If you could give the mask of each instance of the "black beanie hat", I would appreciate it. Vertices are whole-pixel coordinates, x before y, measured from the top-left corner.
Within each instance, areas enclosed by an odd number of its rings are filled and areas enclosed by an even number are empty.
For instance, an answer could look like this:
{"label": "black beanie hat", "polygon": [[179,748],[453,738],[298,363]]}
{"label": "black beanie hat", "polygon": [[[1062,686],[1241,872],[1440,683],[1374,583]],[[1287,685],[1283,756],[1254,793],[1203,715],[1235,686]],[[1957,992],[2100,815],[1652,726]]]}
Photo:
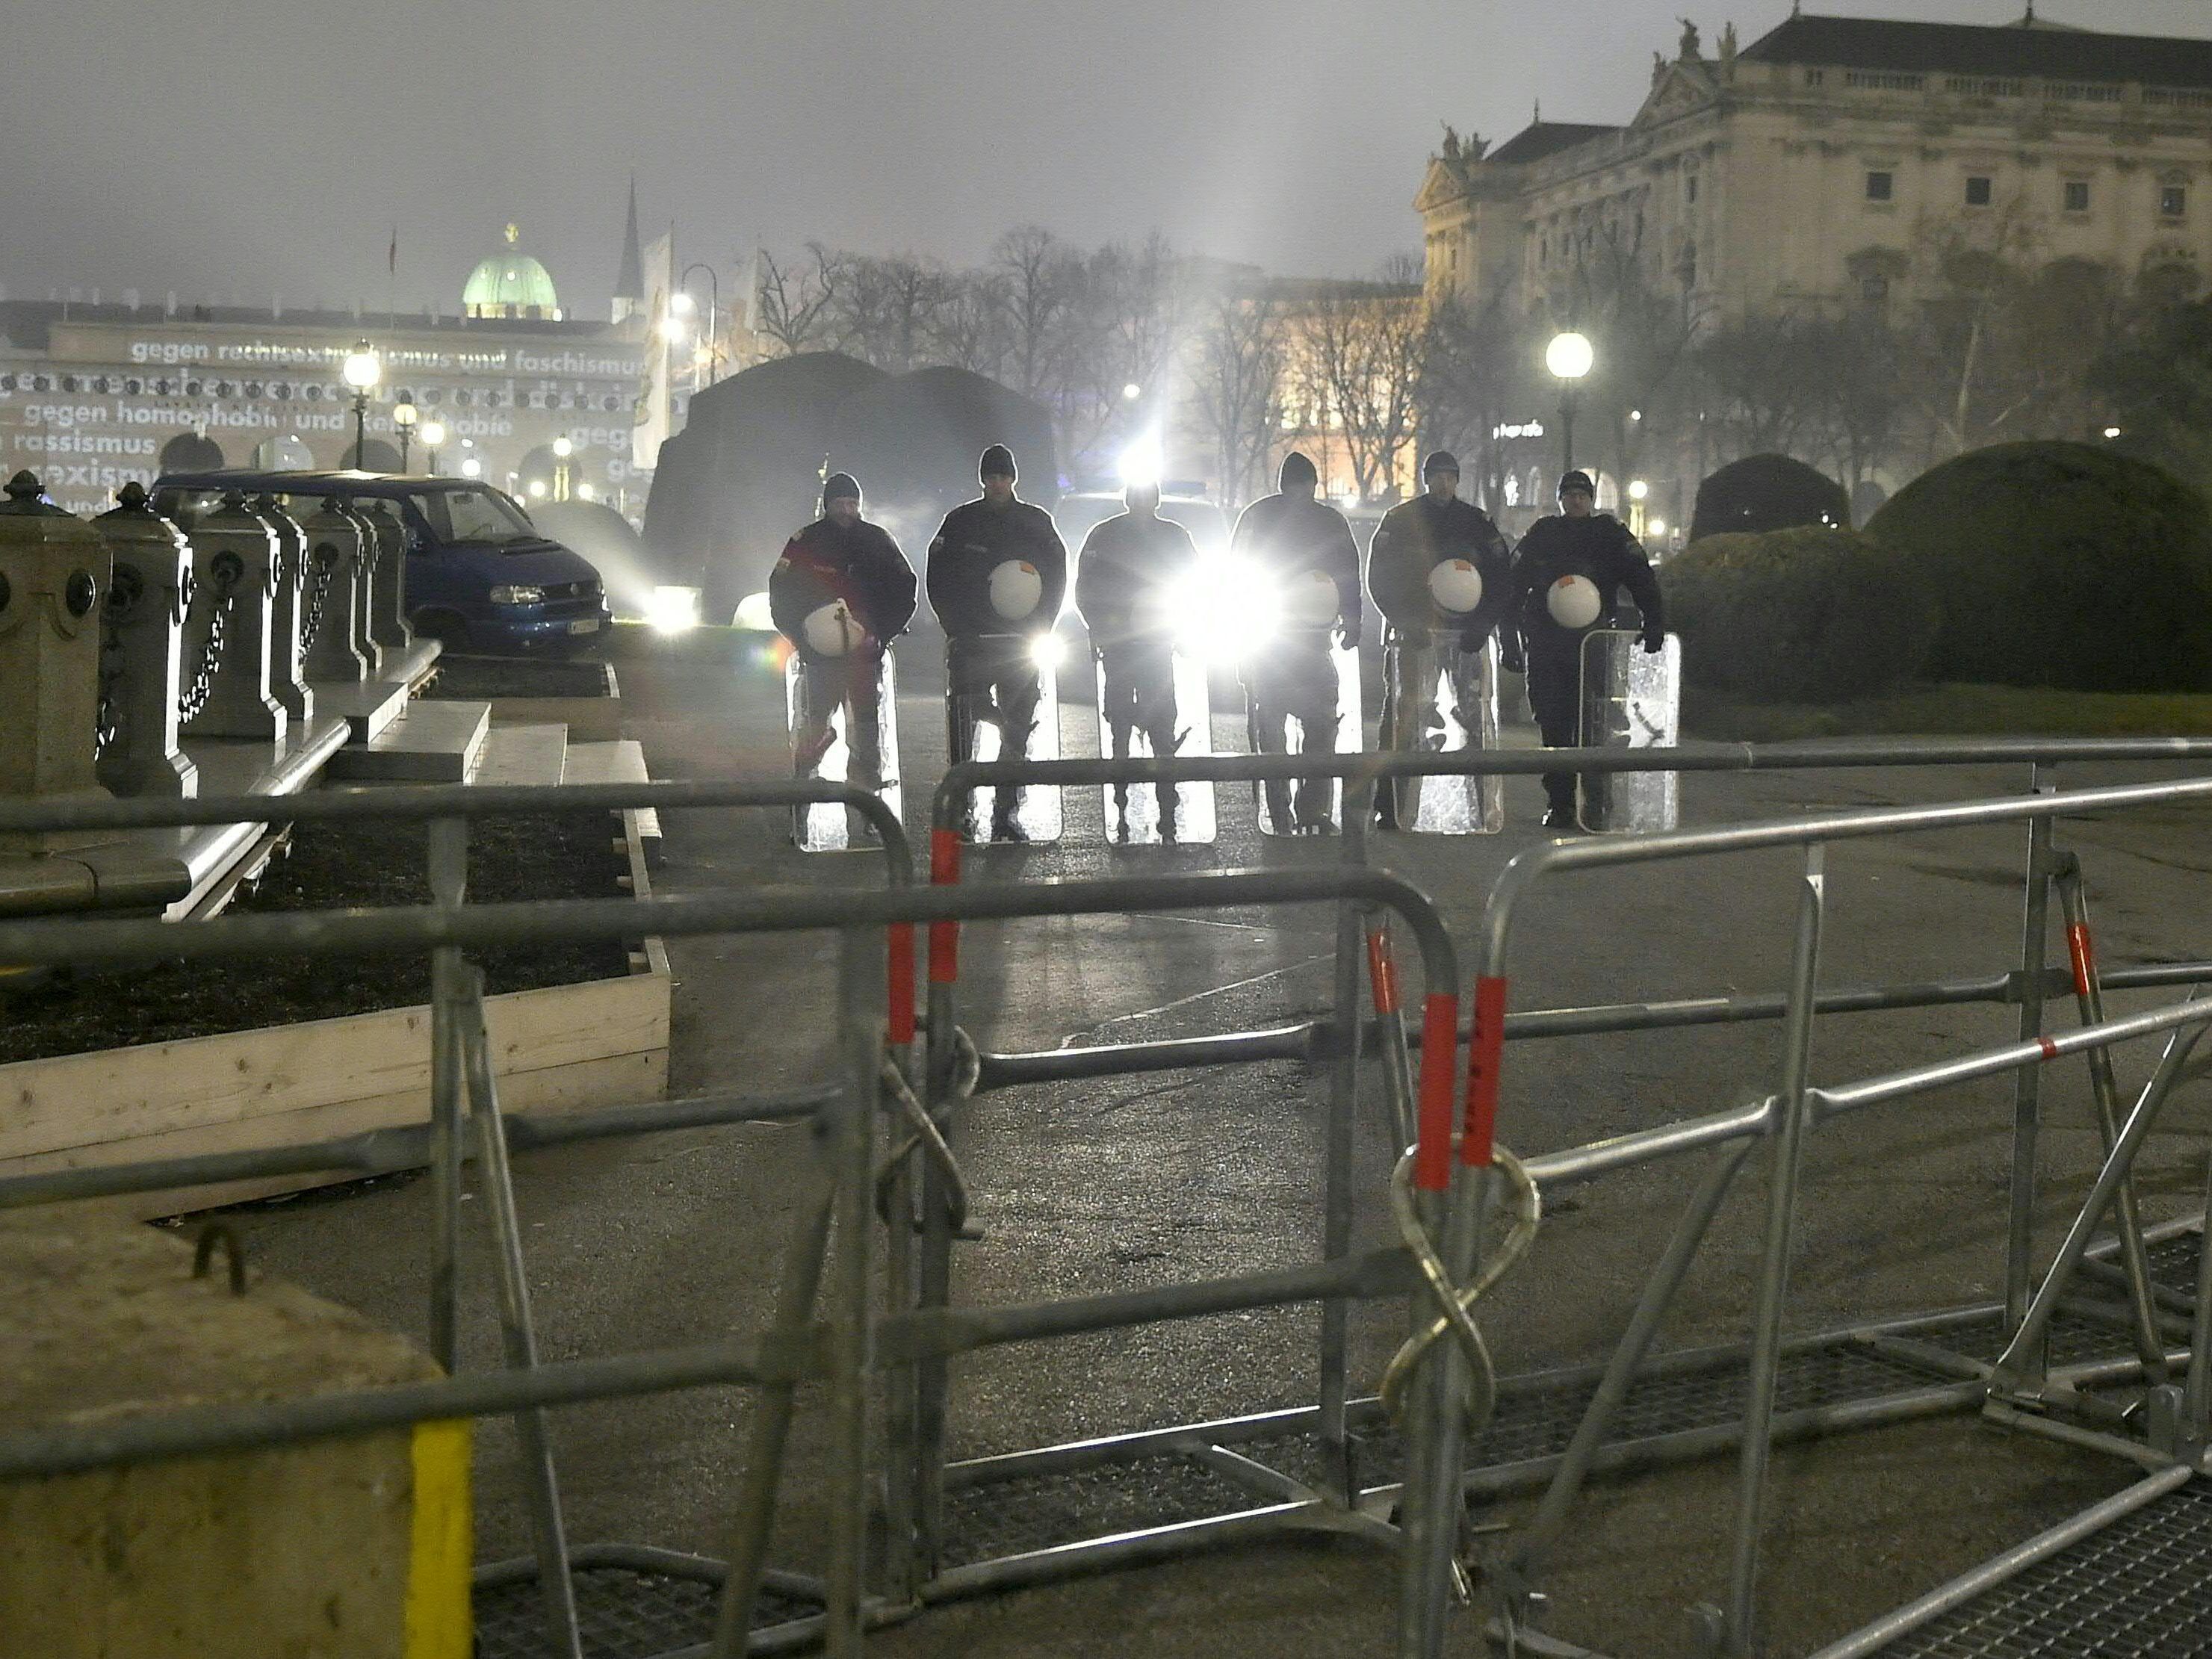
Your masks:
{"label": "black beanie hat", "polygon": [[1279,475],[1279,489],[1287,489],[1294,483],[1318,485],[1318,475],[1313,461],[1301,452],[1292,451],[1286,455],[1281,464]]}
{"label": "black beanie hat", "polygon": [[1440,472],[1448,472],[1456,477],[1462,470],[1456,457],[1447,450],[1439,449],[1428,455],[1422,465],[1422,476],[1424,479]]}
{"label": "black beanie hat", "polygon": [[1558,483],[1557,494],[1562,499],[1571,490],[1580,490],[1595,496],[1596,493],[1595,483],[1588,473],[1580,470],[1573,470],[1563,475]]}
{"label": "black beanie hat", "polygon": [[822,499],[825,511],[830,502],[840,499],[861,500],[862,493],[857,480],[848,473],[840,471],[830,475],[823,486]]}
{"label": "black beanie hat", "polygon": [[996,476],[1001,476],[1018,480],[1018,474],[1013,457],[1007,447],[1000,444],[992,444],[982,453],[979,464],[979,479]]}

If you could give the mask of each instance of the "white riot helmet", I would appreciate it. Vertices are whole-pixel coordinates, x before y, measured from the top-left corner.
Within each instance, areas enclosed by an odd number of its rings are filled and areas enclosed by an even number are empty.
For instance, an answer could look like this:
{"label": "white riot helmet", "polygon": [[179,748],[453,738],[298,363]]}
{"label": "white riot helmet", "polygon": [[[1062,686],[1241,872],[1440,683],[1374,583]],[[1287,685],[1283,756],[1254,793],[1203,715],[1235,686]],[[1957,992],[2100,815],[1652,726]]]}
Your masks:
{"label": "white riot helmet", "polygon": [[1546,606],[1551,619],[1563,628],[1577,630],[1589,628],[1598,621],[1603,608],[1598,587],[1589,579],[1577,574],[1560,577],[1551,585],[1546,595]]}
{"label": "white riot helmet", "polygon": [[1043,582],[1036,567],[1026,561],[1009,560],[996,565],[988,576],[988,595],[991,606],[998,617],[1009,623],[1027,619],[1039,607],[1043,593]]}
{"label": "white riot helmet", "polygon": [[1473,612],[1480,604],[1484,587],[1480,572],[1472,562],[1463,559],[1449,559],[1433,566],[1427,578],[1428,589],[1435,604],[1442,611],[1462,615]]}
{"label": "white riot helmet", "polygon": [[1327,628],[1337,620],[1341,605],[1336,581],[1324,572],[1315,568],[1289,580],[1284,594],[1284,617],[1291,625],[1308,628]]}
{"label": "white riot helmet", "polygon": [[845,601],[841,598],[811,612],[804,620],[803,629],[806,647],[818,656],[842,657],[856,647],[865,636],[866,630],[852,614]]}

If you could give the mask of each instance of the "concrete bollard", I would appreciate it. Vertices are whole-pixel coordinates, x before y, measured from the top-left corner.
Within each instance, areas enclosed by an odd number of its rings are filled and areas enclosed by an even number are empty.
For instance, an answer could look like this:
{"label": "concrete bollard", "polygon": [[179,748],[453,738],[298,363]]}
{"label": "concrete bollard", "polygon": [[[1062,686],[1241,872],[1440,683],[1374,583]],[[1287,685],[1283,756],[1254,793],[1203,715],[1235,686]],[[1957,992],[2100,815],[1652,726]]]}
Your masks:
{"label": "concrete bollard", "polygon": [[185,737],[260,739],[281,745],[287,733],[289,714],[270,693],[269,623],[279,560],[279,544],[267,524],[247,509],[242,493],[231,490],[216,510],[198,519],[187,532],[193,556],[194,592],[185,616],[179,710]]}
{"label": "concrete bollard", "polygon": [[373,625],[375,582],[383,550],[374,525],[356,499],[340,497],[335,501],[340,511],[347,514],[356,526],[359,538],[359,550],[354,571],[351,645],[365,663],[368,678],[377,678],[382,666],[383,647],[374,635]]}
{"label": "concrete bollard", "polygon": [[[0,799],[57,800],[105,797],[94,771],[101,634],[96,611],[107,584],[110,562],[106,544],[91,526],[43,501],[41,482],[26,471],[9,480],[0,507]],[[37,853],[99,842],[100,835],[0,834],[0,852]]]}
{"label": "concrete bollard", "polygon": [[368,516],[376,532],[378,552],[371,608],[371,630],[390,663],[405,656],[414,647],[414,635],[406,619],[405,583],[406,532],[398,505],[385,497],[363,497],[355,503]]}
{"label": "concrete bollard", "polygon": [[358,566],[361,559],[362,527],[331,498],[324,498],[318,511],[301,522],[308,549],[307,601],[302,631],[305,675],[310,680],[353,685],[368,678],[368,664],[355,645]]}
{"label": "concrete bollard", "polygon": [[273,588],[270,616],[270,693],[287,712],[291,726],[303,732],[313,723],[313,692],[307,684],[301,661],[301,632],[307,586],[307,551],[304,532],[275,495],[265,493],[254,499],[251,510],[269,526],[279,542],[278,576]]}
{"label": "concrete bollard", "polygon": [[190,543],[173,525],[150,509],[143,487],[134,481],[119,491],[118,507],[92,520],[112,556],[112,573],[101,617],[97,777],[101,784],[118,795],[186,798],[197,794],[197,768],[179,749],[179,700],[183,621],[191,580]]}

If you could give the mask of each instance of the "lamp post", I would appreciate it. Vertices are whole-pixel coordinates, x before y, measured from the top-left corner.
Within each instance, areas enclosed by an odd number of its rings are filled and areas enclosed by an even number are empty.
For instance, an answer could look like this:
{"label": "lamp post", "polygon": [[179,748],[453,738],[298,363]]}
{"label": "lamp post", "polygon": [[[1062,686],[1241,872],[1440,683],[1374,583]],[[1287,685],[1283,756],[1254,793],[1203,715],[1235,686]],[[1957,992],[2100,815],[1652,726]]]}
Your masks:
{"label": "lamp post", "polygon": [[439,469],[439,452],[447,436],[447,429],[442,422],[434,418],[421,423],[420,436],[425,447],[429,472],[435,476]]}
{"label": "lamp post", "polygon": [[705,271],[708,278],[710,299],[707,319],[706,343],[708,354],[708,384],[714,384],[719,357],[719,278],[714,268],[705,262],[694,262],[685,267],[678,279],[679,285],[687,283],[693,270]]}
{"label": "lamp post", "polygon": [[1546,363],[1550,373],[1560,381],[1565,459],[1561,474],[1573,471],[1573,427],[1576,384],[1589,374],[1594,363],[1594,349],[1586,337],[1571,330],[1553,337],[1546,350]]}
{"label": "lamp post", "polygon": [[369,392],[380,381],[381,364],[372,346],[364,338],[343,360],[342,373],[345,383],[354,389],[356,436],[355,463],[357,469],[365,471],[366,414]]}
{"label": "lamp post", "polygon": [[1627,492],[1630,501],[1631,534],[1640,538],[1644,534],[1644,518],[1649,491],[1649,483],[1642,479],[1634,479],[1628,484]]}
{"label": "lamp post", "polygon": [[400,471],[403,474],[408,471],[411,442],[419,418],[419,413],[410,397],[403,394],[393,408],[392,419],[400,443]]}
{"label": "lamp post", "polygon": [[564,502],[569,497],[569,462],[574,452],[574,443],[567,434],[556,437],[552,446],[556,464],[553,483],[553,500]]}

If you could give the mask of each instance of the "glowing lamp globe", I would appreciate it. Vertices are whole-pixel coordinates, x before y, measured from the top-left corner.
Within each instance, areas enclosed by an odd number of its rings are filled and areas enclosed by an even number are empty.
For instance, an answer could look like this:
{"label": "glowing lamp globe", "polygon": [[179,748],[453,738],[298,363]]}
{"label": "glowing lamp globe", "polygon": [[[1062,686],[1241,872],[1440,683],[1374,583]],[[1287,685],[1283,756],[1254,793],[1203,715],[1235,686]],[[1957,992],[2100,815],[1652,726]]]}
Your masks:
{"label": "glowing lamp globe", "polygon": [[1576,380],[1587,376],[1594,364],[1594,349],[1589,339],[1579,332],[1567,331],[1554,337],[1547,347],[1546,356],[1547,368],[1554,377],[1565,380]]}
{"label": "glowing lamp globe", "polygon": [[1036,568],[1026,561],[1004,561],[992,570],[988,578],[988,599],[993,610],[1000,618],[1016,623],[1032,616],[1041,603],[1044,586]]}
{"label": "glowing lamp globe", "polygon": [[345,356],[341,368],[344,382],[357,392],[365,392],[377,385],[380,380],[381,364],[374,350],[364,340]]}
{"label": "glowing lamp globe", "polygon": [[1462,615],[1474,611],[1480,603],[1484,586],[1479,571],[1470,561],[1452,558],[1436,565],[1430,572],[1426,583],[1434,603],[1444,612]]}
{"label": "glowing lamp globe", "polygon": [[1596,623],[1602,609],[1601,598],[1595,583],[1582,575],[1565,575],[1557,580],[1547,592],[1546,608],[1553,621],[1563,628],[1577,630],[1587,629]]}

